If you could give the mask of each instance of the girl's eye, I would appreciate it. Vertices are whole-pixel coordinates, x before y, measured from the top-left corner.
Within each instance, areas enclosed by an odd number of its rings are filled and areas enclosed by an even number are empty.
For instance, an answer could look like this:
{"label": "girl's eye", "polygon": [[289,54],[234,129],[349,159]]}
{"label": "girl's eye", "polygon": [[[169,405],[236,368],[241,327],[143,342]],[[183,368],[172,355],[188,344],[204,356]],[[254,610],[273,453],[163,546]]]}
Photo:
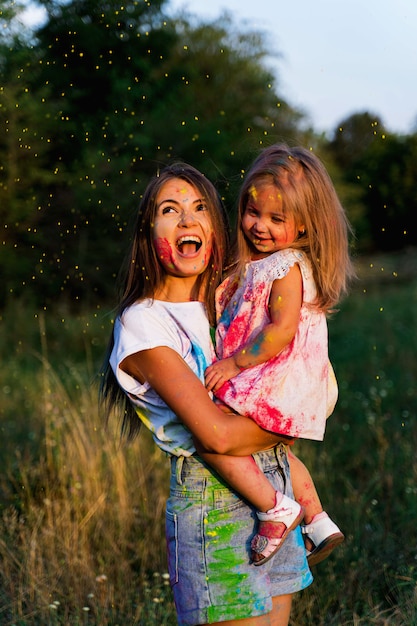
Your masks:
{"label": "girl's eye", "polygon": [[202,203],[200,204],[198,204],[196,208],[197,211],[204,211],[208,210],[206,206]]}

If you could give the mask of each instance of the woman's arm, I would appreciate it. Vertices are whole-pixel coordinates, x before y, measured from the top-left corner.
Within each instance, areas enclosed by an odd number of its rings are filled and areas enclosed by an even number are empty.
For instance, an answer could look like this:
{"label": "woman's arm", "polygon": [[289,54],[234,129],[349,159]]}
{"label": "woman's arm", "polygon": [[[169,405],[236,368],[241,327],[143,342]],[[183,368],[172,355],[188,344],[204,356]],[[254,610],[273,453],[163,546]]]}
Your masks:
{"label": "woman's arm", "polygon": [[206,451],[218,454],[226,454],[238,456],[244,456],[273,446],[284,439],[276,434],[262,429],[252,420],[243,416],[223,412],[211,400],[205,387],[179,354],[169,347],[159,347],[141,351],[124,359],[120,365],[121,369],[142,383],[146,380],[192,433],[195,438],[200,441]]}
{"label": "woman's arm", "polygon": [[273,281],[269,303],[271,322],[262,329],[254,339],[231,357],[217,361],[208,367],[205,374],[206,378],[206,386],[209,391],[217,391],[226,381],[235,376],[242,370],[265,362],[280,353],[293,339],[297,331],[302,303],[302,279],[299,265],[295,264],[285,277]]}

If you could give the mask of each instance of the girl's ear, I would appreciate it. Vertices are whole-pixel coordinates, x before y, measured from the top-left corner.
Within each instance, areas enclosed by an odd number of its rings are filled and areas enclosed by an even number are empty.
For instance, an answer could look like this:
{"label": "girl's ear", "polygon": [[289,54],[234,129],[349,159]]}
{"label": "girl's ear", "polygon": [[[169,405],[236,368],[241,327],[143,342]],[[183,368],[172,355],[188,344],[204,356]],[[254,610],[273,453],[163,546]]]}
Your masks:
{"label": "girl's ear", "polygon": [[298,228],[298,235],[301,236],[305,234],[306,230],[304,225],[303,225]]}

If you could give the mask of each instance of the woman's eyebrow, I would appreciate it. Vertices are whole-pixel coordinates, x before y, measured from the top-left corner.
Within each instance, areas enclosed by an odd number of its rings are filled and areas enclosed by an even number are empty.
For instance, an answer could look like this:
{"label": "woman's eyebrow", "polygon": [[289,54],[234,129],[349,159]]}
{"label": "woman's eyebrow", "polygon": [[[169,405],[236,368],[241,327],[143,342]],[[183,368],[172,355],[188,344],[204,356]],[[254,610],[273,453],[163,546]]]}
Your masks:
{"label": "woman's eyebrow", "polygon": [[[160,200],[162,201],[157,204],[157,209],[165,203],[171,203],[177,205],[181,204],[180,203],[180,201],[173,199],[165,198],[167,199]],[[197,198],[191,203],[194,204],[201,204],[205,202],[204,198]],[[185,198],[185,199],[181,201],[188,201],[188,198]]]}
{"label": "woman's eyebrow", "polygon": [[178,201],[176,200],[167,198],[160,201],[157,205],[157,207],[158,207],[167,202],[171,203],[178,204]]}

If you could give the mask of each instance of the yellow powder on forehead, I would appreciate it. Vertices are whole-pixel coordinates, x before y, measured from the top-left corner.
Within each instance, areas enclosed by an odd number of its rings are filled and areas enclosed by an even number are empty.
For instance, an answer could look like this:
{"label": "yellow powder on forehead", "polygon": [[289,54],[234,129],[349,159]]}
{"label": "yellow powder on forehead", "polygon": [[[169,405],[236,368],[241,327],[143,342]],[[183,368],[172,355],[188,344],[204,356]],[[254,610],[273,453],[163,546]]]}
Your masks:
{"label": "yellow powder on forehead", "polygon": [[258,194],[256,187],[252,184],[250,188],[249,189],[249,195],[256,201]]}
{"label": "yellow powder on forehead", "polygon": [[[252,184],[249,189],[249,197],[250,195],[255,202],[258,198],[259,193],[258,190],[254,184]],[[270,185],[275,188],[276,192],[269,194],[269,198],[278,200],[278,201],[282,202],[282,196],[280,190],[275,187],[275,185]],[[262,184],[260,184],[259,187],[262,187]]]}
{"label": "yellow powder on forehead", "polygon": [[282,203],[282,196],[281,194],[277,189],[276,193],[271,194],[268,196],[270,199],[280,201],[278,202]]}
{"label": "yellow powder on forehead", "polygon": [[187,202],[189,198],[185,196],[189,193],[189,189],[188,188],[179,186],[175,188],[175,193],[177,193],[181,195],[181,202]]}

